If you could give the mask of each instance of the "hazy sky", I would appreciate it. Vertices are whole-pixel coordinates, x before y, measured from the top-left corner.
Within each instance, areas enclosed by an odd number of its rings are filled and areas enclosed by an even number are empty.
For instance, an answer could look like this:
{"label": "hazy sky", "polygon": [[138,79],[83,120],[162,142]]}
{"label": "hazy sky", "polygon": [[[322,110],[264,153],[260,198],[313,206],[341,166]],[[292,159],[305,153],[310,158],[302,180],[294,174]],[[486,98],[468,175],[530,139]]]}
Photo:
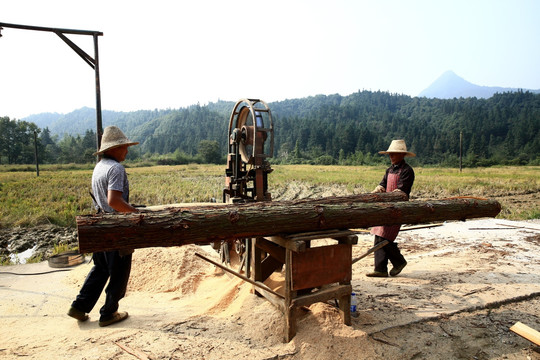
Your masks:
{"label": "hazy sky", "polygon": [[[99,51],[102,103],[103,110],[130,111],[144,109],[178,108],[220,99],[234,101],[244,98],[259,98],[269,102],[322,94],[348,94],[361,90],[379,90],[416,96],[448,69],[476,85],[540,89],[540,0],[452,0],[442,1],[280,0],[264,1],[208,0],[98,0],[86,1],[64,0],[3,0],[0,4],[0,22],[50,27],[100,31],[105,34],[99,38]],[[5,28],[0,39],[0,115],[18,119],[41,112],[67,113],[84,106],[96,107],[94,71],[56,35],[51,33]],[[67,36],[94,57],[92,36]]]}

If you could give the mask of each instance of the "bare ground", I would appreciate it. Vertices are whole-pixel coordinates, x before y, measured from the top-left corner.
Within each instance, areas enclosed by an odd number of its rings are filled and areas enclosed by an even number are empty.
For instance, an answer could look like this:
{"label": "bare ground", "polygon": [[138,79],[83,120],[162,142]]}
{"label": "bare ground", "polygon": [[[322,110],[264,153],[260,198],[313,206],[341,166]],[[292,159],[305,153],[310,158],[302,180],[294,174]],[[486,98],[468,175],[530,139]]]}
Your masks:
{"label": "bare ground", "polygon": [[[298,334],[289,344],[282,341],[284,322],[281,314],[273,305],[252,293],[251,285],[217,271],[213,266],[194,256],[195,251],[218,257],[209,247],[156,248],[136,250],[128,293],[120,308],[129,312],[131,316],[124,322],[103,329],[98,326],[100,300],[87,322],[80,323],[64,315],[92,265],[87,263],[68,271],[26,276],[5,273],[34,273],[53,270],[46,263],[11,266],[0,268],[0,357],[4,359],[132,359],[136,358],[165,359],[498,359],[540,359],[538,347],[508,330],[517,320],[540,331],[540,221],[518,222],[494,219],[482,219],[464,222],[451,222],[437,227],[403,231],[397,240],[409,264],[400,276],[383,279],[368,278],[363,275],[372,268],[372,258],[368,257],[353,265],[353,289],[359,296],[360,309],[351,326],[344,326],[333,303],[316,303],[298,320]],[[354,245],[353,256],[359,256],[371,246],[372,236],[360,232],[358,245]]]}
{"label": "bare ground", "polygon": [[[343,325],[333,303],[316,303],[298,320],[298,333],[290,343],[283,343],[284,320],[280,312],[267,301],[253,294],[251,286],[234,277],[224,274],[194,255],[198,251],[217,258],[217,254],[208,247],[196,247],[138,249],[134,255],[132,274],[126,298],[121,301],[121,309],[131,313],[127,321],[102,329],[97,324],[102,298],[91,313],[89,322],[80,323],[65,315],[92,264],[87,263],[66,271],[36,275],[19,275],[55,271],[45,263],[0,267],[0,359],[135,359],[378,359],[540,359],[540,348],[508,330],[517,320],[540,331],[540,221],[512,221],[496,219],[482,219],[463,222],[449,222],[437,227],[403,231],[397,239],[409,264],[398,277],[383,279],[366,278],[364,274],[372,269],[372,256],[353,264],[353,288],[359,297],[359,310],[350,327]],[[301,183],[292,182],[273,197],[277,200],[326,197],[351,194],[344,186],[314,187]],[[524,194],[488,194],[499,201],[507,211],[539,205],[540,192]],[[372,237],[360,231],[358,245],[353,246],[353,258],[363,254],[372,244]]]}

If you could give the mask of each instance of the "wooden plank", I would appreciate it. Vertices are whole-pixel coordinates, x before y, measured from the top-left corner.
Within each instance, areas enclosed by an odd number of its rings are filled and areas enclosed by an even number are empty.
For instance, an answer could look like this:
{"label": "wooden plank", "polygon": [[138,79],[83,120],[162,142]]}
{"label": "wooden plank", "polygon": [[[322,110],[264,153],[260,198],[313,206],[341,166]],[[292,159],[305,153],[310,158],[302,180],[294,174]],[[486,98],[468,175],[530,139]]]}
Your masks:
{"label": "wooden plank", "polygon": [[415,226],[402,227],[399,232],[413,230],[430,228],[434,227],[438,227],[443,225],[443,223],[438,223],[436,224],[430,224]]}
{"label": "wooden plank", "polygon": [[292,237],[299,237],[313,235],[319,235],[322,237],[326,237],[324,236],[335,232],[340,230],[332,229],[331,229],[329,230],[309,231],[303,232],[287,235],[283,235],[281,236],[289,238]]}
{"label": "wooden plank", "polygon": [[386,239],[384,240],[371,248],[369,250],[359,257],[356,258],[352,260],[352,264],[354,264],[360,260],[364,258],[370,254],[376,251],[385,246],[390,242]]}
{"label": "wooden plank", "polygon": [[288,235],[290,236],[285,236],[285,239],[291,241],[305,241],[318,239],[331,238],[338,238],[347,236],[355,234],[351,230],[331,230],[329,231],[319,231],[304,233],[302,235],[298,234]]}
{"label": "wooden plank", "polygon": [[279,294],[268,288],[262,283],[257,282],[249,278],[230,269],[225,266],[214,261],[198,253],[195,253],[195,255],[223,270],[242,279],[243,280],[255,286],[260,287],[278,297],[284,297],[280,294]]}
{"label": "wooden plank", "polygon": [[319,302],[325,302],[334,299],[338,299],[345,295],[350,297],[352,290],[352,285],[334,285],[311,294],[303,295],[293,299],[293,305],[297,307],[308,306],[314,303]]}
{"label": "wooden plank", "polygon": [[254,290],[257,292],[277,308],[284,314],[285,312],[285,307],[284,305],[285,303],[283,299],[274,295],[273,293],[267,291],[262,288],[259,287]]}
{"label": "wooden plank", "polygon": [[270,254],[284,264],[285,262],[285,248],[279,245],[264,238],[257,238],[256,245],[258,247],[266,252]]}
{"label": "wooden plank", "polygon": [[300,236],[297,234],[273,236],[265,237],[266,240],[296,252],[302,252],[309,248],[309,241],[321,239],[332,239],[336,240],[341,244],[345,244],[356,245],[358,242],[358,238],[355,233],[349,230],[332,230],[326,231],[305,232]]}
{"label": "wooden plank", "polygon": [[540,332],[520,322],[517,322],[517,323],[513,325],[510,329],[510,330],[539,346],[540,346]]}
{"label": "wooden plank", "polygon": [[358,236],[356,235],[348,235],[348,236],[336,238],[333,239],[338,240],[339,244],[357,245],[358,243]]}
{"label": "wooden plank", "polygon": [[264,238],[285,248],[295,252],[303,252],[307,249],[306,242],[304,241],[292,241],[282,236],[266,236]]}
{"label": "wooden plank", "polygon": [[350,282],[351,278],[352,245],[340,244],[318,247],[308,249],[304,252],[292,254],[292,289],[296,290],[305,289],[338,282]]}
{"label": "wooden plank", "polygon": [[540,231],[540,228],[530,227],[526,227],[517,225],[505,224],[496,224],[502,226],[507,226],[517,228],[521,228],[531,230]]}

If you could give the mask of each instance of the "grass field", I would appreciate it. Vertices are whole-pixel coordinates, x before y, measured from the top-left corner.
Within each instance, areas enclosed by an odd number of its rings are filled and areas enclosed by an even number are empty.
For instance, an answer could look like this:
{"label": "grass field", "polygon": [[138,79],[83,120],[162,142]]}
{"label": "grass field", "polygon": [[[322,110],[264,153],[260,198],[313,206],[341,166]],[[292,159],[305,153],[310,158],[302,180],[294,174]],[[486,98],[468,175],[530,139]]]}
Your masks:
{"label": "grass field", "polygon": [[[62,226],[75,226],[75,215],[93,213],[90,194],[91,166],[41,166],[39,178],[31,167],[0,167],[0,228],[19,226],[31,226],[50,223]],[[440,168],[415,168],[416,179],[411,196],[412,199],[440,199],[456,196],[474,196],[498,199],[504,207],[499,217],[510,219],[527,219],[540,218],[540,166],[525,167],[504,167],[465,169],[460,173],[458,169]],[[127,167],[131,190],[131,203],[152,205],[190,202],[209,202],[213,198],[221,203],[225,169],[225,165],[183,165],[177,166]],[[273,166],[274,170],[269,176],[269,189],[276,199],[291,197],[311,197],[320,194],[345,195],[369,192],[379,183],[386,166],[376,167],[290,165]]]}

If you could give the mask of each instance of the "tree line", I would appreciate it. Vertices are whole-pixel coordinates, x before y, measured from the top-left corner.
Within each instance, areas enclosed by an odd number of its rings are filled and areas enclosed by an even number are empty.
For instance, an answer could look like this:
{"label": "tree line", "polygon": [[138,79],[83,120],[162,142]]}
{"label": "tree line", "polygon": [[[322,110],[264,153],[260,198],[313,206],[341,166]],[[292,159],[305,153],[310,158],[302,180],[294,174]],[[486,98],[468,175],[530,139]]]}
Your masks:
{"label": "tree line", "polygon": [[[360,91],[347,96],[335,95],[321,95],[299,99],[286,100],[269,104],[274,118],[275,146],[274,163],[292,164],[296,163],[362,165],[387,161],[376,153],[387,148],[392,139],[404,138],[410,150],[417,153],[416,164],[431,165],[458,166],[461,153],[464,166],[517,165],[531,164],[540,166],[540,95],[522,91],[497,94],[488,99],[464,98],[444,100],[413,97],[385,92]],[[138,111],[104,118],[104,126],[114,123],[124,129],[127,135],[142,144],[130,149],[129,160],[150,160],[165,164],[177,164],[193,162],[224,163],[227,149],[228,121],[234,102],[219,101],[203,106],[197,105],[175,110]],[[34,131],[38,134],[38,150],[42,163],[80,163],[96,161],[93,155],[96,143],[94,130],[84,129],[78,134],[52,134],[48,127],[39,128],[34,123],[2,117],[0,121],[0,164],[32,163],[34,159],[33,141]]]}

